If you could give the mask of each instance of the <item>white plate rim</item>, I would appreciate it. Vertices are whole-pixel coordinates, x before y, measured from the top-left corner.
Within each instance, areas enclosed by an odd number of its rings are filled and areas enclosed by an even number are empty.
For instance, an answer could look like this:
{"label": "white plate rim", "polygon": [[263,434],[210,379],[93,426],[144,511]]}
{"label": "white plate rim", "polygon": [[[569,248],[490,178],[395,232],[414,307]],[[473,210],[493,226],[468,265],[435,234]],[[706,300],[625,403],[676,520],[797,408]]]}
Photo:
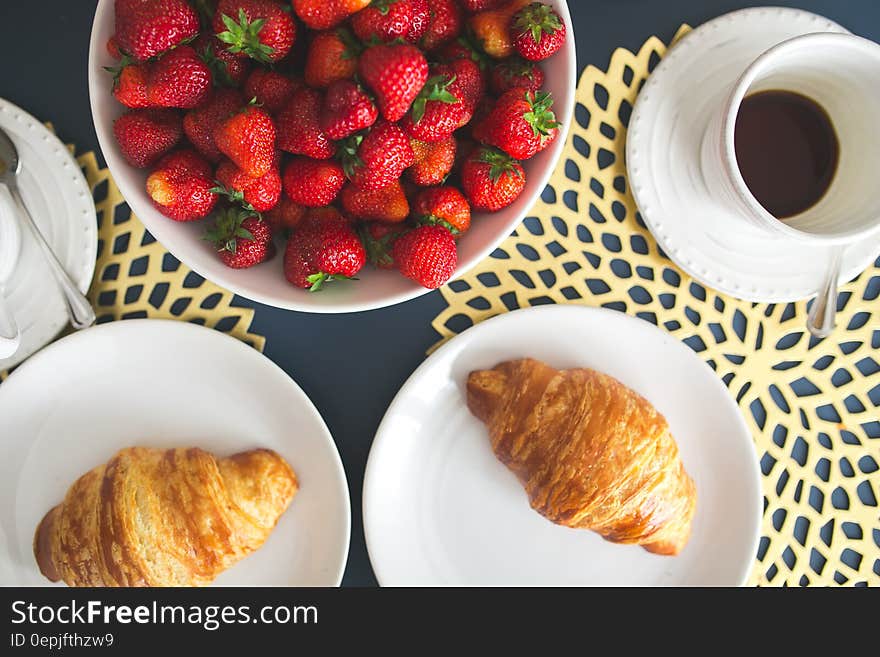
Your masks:
{"label": "white plate rim", "polygon": [[635,326],[644,333],[672,339],[668,344],[668,348],[678,351],[682,357],[697,362],[712,373],[711,377],[722,401],[739,419],[739,433],[744,436],[752,457],[751,477],[756,501],[754,529],[749,548],[750,560],[744,563],[740,571],[739,586],[745,586],[752,571],[760,540],[761,522],[763,515],[763,494],[758,453],[753,439],[740,409],[723,383],[700,357],[688,347],[658,327],[648,322],[621,312],[605,308],[570,304],[550,304],[519,309],[494,316],[472,326],[452,338],[426,358],[405,382],[393,399],[378,427],[368,455],[362,492],[362,517],[365,541],[370,562],[375,576],[381,587],[390,580],[383,573],[378,556],[378,541],[370,529],[372,524],[369,520],[373,513],[370,502],[378,485],[378,459],[373,456],[384,450],[393,439],[388,428],[399,408],[405,405],[409,387],[419,378],[425,376],[438,361],[463,346],[459,341],[462,336],[470,335],[472,340],[477,334],[497,330],[506,323],[513,323],[526,314],[568,314],[572,315],[593,314],[606,317],[610,321],[617,321]]}
{"label": "white plate rim", "polygon": [[[7,385],[21,376],[20,372],[27,372],[51,358],[60,350],[73,348],[79,341],[99,339],[96,334],[115,332],[137,331],[144,327],[148,330],[197,332],[205,339],[213,339],[227,348],[245,353],[256,363],[277,378],[278,383],[285,381],[292,394],[303,403],[303,409],[307,410],[322,431],[322,435],[332,449],[334,469],[336,473],[340,497],[347,511],[344,518],[345,539],[340,545],[340,556],[337,570],[334,574],[335,586],[340,586],[347,565],[351,539],[351,504],[348,479],[336,444],[321,414],[296,381],[274,362],[249,345],[225,333],[190,322],[165,319],[131,319],[104,323],[67,336],[49,345],[13,371],[0,388],[0,396]],[[206,337],[206,332],[214,337]]]}

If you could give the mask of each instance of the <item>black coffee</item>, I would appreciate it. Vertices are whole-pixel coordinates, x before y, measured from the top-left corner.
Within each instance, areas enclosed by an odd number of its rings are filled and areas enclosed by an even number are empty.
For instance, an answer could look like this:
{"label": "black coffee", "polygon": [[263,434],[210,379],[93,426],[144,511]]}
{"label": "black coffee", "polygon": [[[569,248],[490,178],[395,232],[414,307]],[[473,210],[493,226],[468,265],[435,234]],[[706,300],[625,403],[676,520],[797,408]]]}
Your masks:
{"label": "black coffee", "polygon": [[807,210],[819,202],[830,186],[836,171],[839,159],[839,142],[832,122],[827,112],[814,100],[794,92],[773,90],[758,92],[745,98],[740,107],[735,129],[735,149],[739,169],[750,191],[766,210],[778,219],[790,218]]}

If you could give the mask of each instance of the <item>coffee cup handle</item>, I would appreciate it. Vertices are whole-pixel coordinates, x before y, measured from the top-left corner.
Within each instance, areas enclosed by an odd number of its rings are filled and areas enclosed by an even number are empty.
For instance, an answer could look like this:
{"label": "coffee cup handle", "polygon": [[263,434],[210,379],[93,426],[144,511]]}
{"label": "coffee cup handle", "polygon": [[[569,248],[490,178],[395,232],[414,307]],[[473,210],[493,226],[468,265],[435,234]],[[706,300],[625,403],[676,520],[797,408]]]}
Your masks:
{"label": "coffee cup handle", "polygon": [[838,292],[838,283],[840,277],[845,246],[835,246],[832,250],[826,276],[808,314],[807,323],[807,328],[814,337],[821,339],[828,337],[834,330],[836,326],[836,320]]}

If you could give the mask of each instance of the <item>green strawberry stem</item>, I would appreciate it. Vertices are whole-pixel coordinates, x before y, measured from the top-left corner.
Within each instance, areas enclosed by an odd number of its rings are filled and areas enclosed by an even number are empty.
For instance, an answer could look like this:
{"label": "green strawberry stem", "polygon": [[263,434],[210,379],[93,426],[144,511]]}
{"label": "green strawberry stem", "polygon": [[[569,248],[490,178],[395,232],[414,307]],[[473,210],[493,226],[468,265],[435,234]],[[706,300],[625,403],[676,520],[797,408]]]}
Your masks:
{"label": "green strawberry stem", "polygon": [[212,243],[221,251],[228,251],[234,255],[237,251],[237,243],[239,239],[248,240],[253,240],[254,236],[251,232],[242,227],[242,223],[248,218],[256,216],[261,220],[258,214],[241,208],[231,207],[223,211],[216,217],[214,226],[208,229],[202,238]]}
{"label": "green strawberry stem", "polygon": [[373,237],[365,225],[360,225],[357,230],[359,237],[365,249],[366,253],[367,261],[377,267],[383,267],[392,265],[394,261],[390,253],[394,236],[390,233],[380,238]]}
{"label": "green strawberry stem", "polygon": [[307,277],[307,281],[312,285],[309,289],[310,292],[317,292],[321,290],[326,283],[339,280],[359,280],[355,277],[351,277],[339,274],[330,274],[323,272],[318,272]]}
{"label": "green strawberry stem", "polygon": [[485,163],[490,165],[489,176],[493,183],[497,182],[502,176],[513,174],[521,178],[523,177],[522,171],[514,165],[518,162],[505,153],[493,147],[483,147],[477,157],[477,161]]}
{"label": "green strawberry stem", "polygon": [[261,42],[258,35],[265,23],[265,19],[257,19],[253,21],[249,21],[243,9],[239,9],[238,22],[224,13],[221,18],[227,30],[218,34],[216,38],[229,45],[228,50],[233,53],[244,53],[254,59],[263,63],[271,63],[271,56],[276,50],[268,45]]}
{"label": "green strawberry stem", "polygon": [[412,107],[412,117],[413,123],[419,123],[426,111],[426,105],[428,101],[436,101],[451,104],[455,104],[461,102],[455,95],[448,91],[448,87],[455,81],[456,76],[454,75],[448,78],[444,75],[438,75],[432,77],[427,80],[424,86],[414,101]]}
{"label": "green strawberry stem", "polygon": [[459,229],[455,227],[446,220],[431,214],[433,215],[426,215],[419,217],[416,221],[417,224],[422,225],[437,225],[446,228],[451,234],[456,235],[460,233]]}
{"label": "green strawberry stem", "polygon": [[552,129],[556,128],[560,125],[556,120],[555,114],[552,110],[553,101],[552,96],[549,92],[536,92],[538,93],[526,92],[526,99],[531,107],[530,111],[523,114],[523,118],[533,129],[535,136],[548,136]]}
{"label": "green strawberry stem", "polygon": [[359,148],[364,138],[364,134],[357,134],[340,141],[337,150],[337,157],[341,162],[345,174],[348,179],[352,179],[358,169],[365,166],[358,153]]}
{"label": "green strawberry stem", "polygon": [[551,35],[562,28],[561,20],[551,6],[537,2],[529,5],[520,11],[515,18],[515,26],[519,34],[530,33],[535,43],[539,45],[544,33]]}

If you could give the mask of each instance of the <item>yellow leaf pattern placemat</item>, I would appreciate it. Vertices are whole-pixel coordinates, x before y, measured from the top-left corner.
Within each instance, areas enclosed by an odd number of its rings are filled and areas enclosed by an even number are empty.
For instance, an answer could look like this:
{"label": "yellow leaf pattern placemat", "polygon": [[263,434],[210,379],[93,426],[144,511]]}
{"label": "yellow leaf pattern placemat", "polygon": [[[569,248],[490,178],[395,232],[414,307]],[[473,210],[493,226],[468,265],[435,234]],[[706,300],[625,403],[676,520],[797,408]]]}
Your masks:
{"label": "yellow leaf pattern placemat", "polygon": [[880,395],[880,300],[880,261],[841,291],[839,328],[833,337],[819,342],[805,333],[806,303],[755,304],[726,297],[695,282],[665,257],[643,223],[628,189],[624,161],[626,126],[640,86],[667,49],[657,37],[649,39],[637,54],[619,48],[613,55],[607,72],[588,66],[579,80],[575,118],[563,157],[547,189],[522,225],[484,262],[440,291],[448,305],[432,323],[444,340],[481,320],[513,309],[547,303],[578,303],[613,308],[655,323],[692,347],[718,373],[738,402],[755,437],[764,479],[764,513],[762,535],[751,583],[768,585],[880,585],[880,426],[877,400]]}

